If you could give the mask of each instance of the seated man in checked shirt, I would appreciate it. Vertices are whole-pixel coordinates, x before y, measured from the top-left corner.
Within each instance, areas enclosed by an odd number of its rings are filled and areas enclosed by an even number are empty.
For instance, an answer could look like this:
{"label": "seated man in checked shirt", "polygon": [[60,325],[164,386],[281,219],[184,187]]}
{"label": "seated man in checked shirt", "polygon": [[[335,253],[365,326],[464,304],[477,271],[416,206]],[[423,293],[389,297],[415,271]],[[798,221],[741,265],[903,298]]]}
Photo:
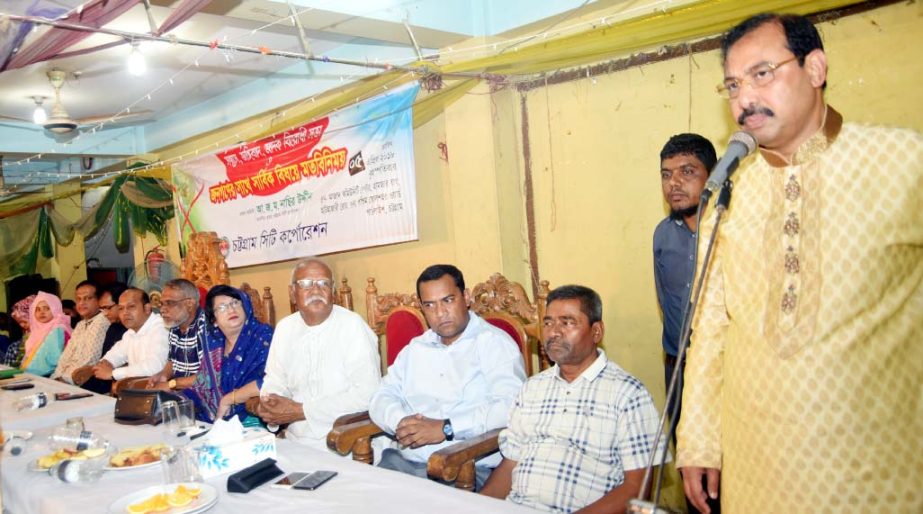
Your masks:
{"label": "seated man in checked shirt", "polygon": [[[549,294],[544,321],[544,348],[555,366],[528,380],[520,392],[510,412],[508,427],[499,436],[503,460],[490,476],[481,493],[541,510],[555,512],[625,512],[628,501],[638,495],[643,481],[644,469],[653,451],[659,417],[650,395],[643,384],[612,361],[597,346],[604,334],[601,299],[596,292],[586,287],[570,285],[557,288]],[[665,438],[660,438],[657,456],[664,448]]]}

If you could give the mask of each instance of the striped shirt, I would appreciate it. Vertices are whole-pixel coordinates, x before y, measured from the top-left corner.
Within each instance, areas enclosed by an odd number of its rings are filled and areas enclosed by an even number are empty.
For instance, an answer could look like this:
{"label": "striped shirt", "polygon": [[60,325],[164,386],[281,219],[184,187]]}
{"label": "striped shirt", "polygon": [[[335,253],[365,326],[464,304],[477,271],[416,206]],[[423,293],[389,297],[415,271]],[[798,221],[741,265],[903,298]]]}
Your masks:
{"label": "striped shirt", "polygon": [[198,373],[200,361],[203,357],[207,324],[204,311],[198,308],[196,315],[184,334],[179,326],[171,328],[168,335],[169,347],[169,357],[172,367],[174,378],[179,378],[192,376]]}
{"label": "striped shirt", "polygon": [[[640,381],[606,358],[601,349],[599,355],[593,364],[571,383],[560,377],[559,368],[555,366],[528,380],[522,389],[510,413],[509,427],[500,433],[500,450],[505,458],[517,462],[512,474],[512,488],[507,500],[543,511],[567,513],[581,509],[623,483],[625,471],[644,468],[650,458],[660,417],[649,393]],[[662,452],[665,438],[661,438],[659,445]]]}

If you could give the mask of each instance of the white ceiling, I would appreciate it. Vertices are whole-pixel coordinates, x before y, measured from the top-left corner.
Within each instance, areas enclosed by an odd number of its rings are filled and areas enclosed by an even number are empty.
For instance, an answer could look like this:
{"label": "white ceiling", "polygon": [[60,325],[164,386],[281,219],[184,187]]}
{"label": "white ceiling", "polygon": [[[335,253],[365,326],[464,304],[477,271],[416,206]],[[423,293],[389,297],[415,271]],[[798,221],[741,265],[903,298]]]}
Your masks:
{"label": "white ceiling", "polygon": [[[123,124],[109,123],[91,134],[88,129],[67,145],[53,140],[35,123],[0,119],[0,152],[6,191],[0,190],[0,200],[85,173],[79,156],[95,156],[94,169],[115,162],[120,157],[149,152],[200,133],[313,95],[376,71],[368,68],[301,61],[287,58],[159,42],[142,42],[141,50],[147,58],[148,72],[142,77],[129,76],[125,65],[131,46],[127,44],[81,56],[52,60],[0,73],[0,117],[30,119],[35,108],[33,96],[42,95],[50,112],[54,92],[46,75],[50,69],[64,70],[68,76],[61,92],[62,102],[72,119],[142,110],[150,112]],[[620,3],[614,0],[289,0],[305,29],[312,53],[356,61],[401,64],[415,60],[416,54],[404,23],[406,19],[424,55],[476,37],[489,37],[575,9]],[[203,42],[216,41],[302,53],[303,49],[286,0],[212,0],[203,10],[169,33],[179,38]],[[146,34],[151,28],[142,2],[104,28]],[[182,0],[151,0],[151,14],[157,24],[162,23]],[[0,14],[27,14],[26,8],[36,0],[0,0]],[[124,39],[97,33],[69,50],[86,48]],[[73,9],[82,0],[37,0],[44,3]],[[24,42],[24,49],[50,28],[38,25]]]}

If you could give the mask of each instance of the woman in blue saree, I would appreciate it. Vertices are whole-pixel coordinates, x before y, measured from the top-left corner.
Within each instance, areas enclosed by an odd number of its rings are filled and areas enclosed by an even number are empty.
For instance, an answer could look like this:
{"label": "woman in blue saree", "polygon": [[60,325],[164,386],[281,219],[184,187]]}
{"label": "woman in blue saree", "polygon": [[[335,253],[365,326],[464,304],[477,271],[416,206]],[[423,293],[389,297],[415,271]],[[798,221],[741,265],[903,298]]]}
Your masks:
{"label": "woman in blue saree", "polygon": [[259,422],[257,417],[247,421],[248,415],[244,403],[251,397],[258,396],[265,372],[265,366],[273,331],[272,327],[257,321],[250,299],[242,290],[219,284],[208,291],[204,308],[209,322],[207,335],[205,339],[207,346],[195,381],[192,387],[186,389],[182,392],[194,402],[197,419],[212,423],[218,419],[227,419],[235,415],[242,421]]}

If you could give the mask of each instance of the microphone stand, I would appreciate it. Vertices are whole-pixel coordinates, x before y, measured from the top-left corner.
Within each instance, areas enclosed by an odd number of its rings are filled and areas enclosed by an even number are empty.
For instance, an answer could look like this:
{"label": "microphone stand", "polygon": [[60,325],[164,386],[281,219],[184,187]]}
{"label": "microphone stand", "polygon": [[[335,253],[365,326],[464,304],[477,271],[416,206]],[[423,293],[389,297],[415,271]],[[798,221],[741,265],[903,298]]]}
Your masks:
{"label": "microphone stand", "polygon": [[[715,240],[718,233],[722,216],[729,206],[733,184],[730,180],[726,180],[721,188],[715,204],[716,215],[714,227],[707,245],[701,273],[697,274],[694,266],[691,282],[695,283],[696,288],[690,290],[685,303],[682,326],[678,346],[677,358],[666,394],[665,407],[661,416],[653,445],[654,450],[648,462],[638,497],[629,501],[628,512],[636,514],[658,514],[672,512],[668,509],[659,506],[661,497],[665,463],[668,451],[669,441],[665,445],[659,461],[660,470],[654,490],[653,501],[646,501],[649,481],[653,472],[654,463],[659,443],[664,434],[663,428],[666,424],[670,406],[679,403],[677,395],[677,386],[685,361],[685,357],[691,331],[692,322],[711,260]],[[710,189],[704,189],[701,194],[696,216],[696,235],[700,234],[701,218],[702,212],[713,194]],[[674,415],[670,417],[668,433],[672,436],[676,428],[678,417],[674,411]],[[693,254],[693,263],[698,261],[698,237]]]}

